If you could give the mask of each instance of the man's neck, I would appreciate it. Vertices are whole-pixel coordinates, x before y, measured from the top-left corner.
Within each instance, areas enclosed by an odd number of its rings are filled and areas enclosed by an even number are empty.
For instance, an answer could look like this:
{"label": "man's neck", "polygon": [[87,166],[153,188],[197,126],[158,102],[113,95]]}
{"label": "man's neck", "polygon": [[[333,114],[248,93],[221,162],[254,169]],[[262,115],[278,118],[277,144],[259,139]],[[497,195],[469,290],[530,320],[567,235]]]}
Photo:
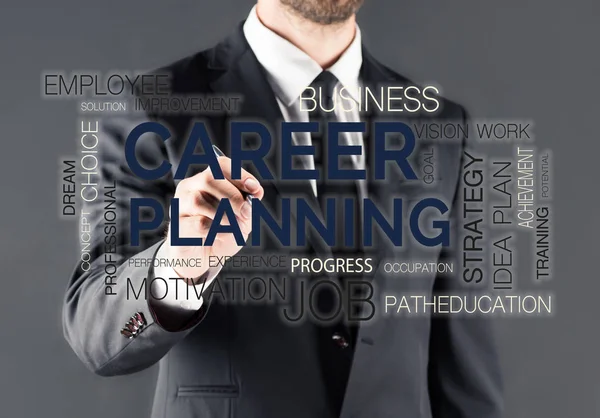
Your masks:
{"label": "man's neck", "polygon": [[277,0],[259,0],[257,6],[257,14],[260,21],[268,28],[293,44],[308,55],[325,70],[334,64],[353,41],[356,30],[355,16],[340,24],[322,25],[307,20],[290,11]]}

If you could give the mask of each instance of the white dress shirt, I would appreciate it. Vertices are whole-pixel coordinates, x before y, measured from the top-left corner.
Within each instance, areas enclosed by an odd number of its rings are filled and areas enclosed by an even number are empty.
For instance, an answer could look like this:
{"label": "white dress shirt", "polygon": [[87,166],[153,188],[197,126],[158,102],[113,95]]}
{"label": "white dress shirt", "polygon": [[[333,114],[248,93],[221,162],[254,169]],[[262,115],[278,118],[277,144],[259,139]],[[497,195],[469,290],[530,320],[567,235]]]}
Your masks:
{"label": "white dress shirt", "polygon": [[[301,110],[300,97],[303,92],[324,69],[304,52],[263,25],[258,17],[255,6],[251,11],[243,27],[244,34],[259,63],[264,67],[270,85],[274,92],[284,120],[290,122],[306,122],[310,119],[306,111]],[[339,81],[335,89],[336,99],[343,100],[339,95],[339,90],[343,85],[354,100],[359,101],[359,91],[360,85],[359,74],[362,63],[361,33],[357,25],[354,39],[350,45],[335,63],[328,69]],[[165,298],[154,302],[170,308],[171,312],[185,316],[201,307],[203,302],[202,298],[185,299],[180,296],[186,294],[185,289],[186,283],[182,280],[168,281],[167,278],[180,277],[171,267],[157,267],[155,271],[155,277],[162,277],[170,283],[166,290],[165,283],[155,279],[152,284],[152,294],[159,295],[168,294]],[[336,120],[343,122],[352,122],[361,121],[356,105],[353,111],[344,111],[337,105],[334,112]],[[345,145],[356,145],[363,146],[363,136],[359,133],[345,133],[341,138]],[[311,135],[307,132],[298,132],[293,134],[294,145],[311,145]],[[365,169],[364,152],[362,155],[352,156],[354,169]],[[301,156],[301,161],[306,169],[314,169],[314,160],[312,156]],[[206,287],[216,277],[220,270],[213,268],[208,272]],[[162,245],[157,254],[156,258],[167,258]],[[318,194],[316,180],[310,180],[314,194]],[[175,289],[173,282],[178,283],[179,289]],[[175,298],[176,290],[179,298]]]}

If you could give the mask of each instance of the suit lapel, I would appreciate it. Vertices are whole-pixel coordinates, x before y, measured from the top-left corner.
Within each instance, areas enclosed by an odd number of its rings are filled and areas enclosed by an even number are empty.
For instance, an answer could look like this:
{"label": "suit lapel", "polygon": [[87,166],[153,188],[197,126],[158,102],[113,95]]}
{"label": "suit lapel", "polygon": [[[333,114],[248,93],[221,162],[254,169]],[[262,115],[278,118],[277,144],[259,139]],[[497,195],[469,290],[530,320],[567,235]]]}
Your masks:
{"label": "suit lapel", "polygon": [[[240,112],[234,119],[254,121],[265,124],[271,130],[272,142],[271,149],[266,159],[266,163],[275,178],[274,180],[263,179],[253,172],[264,185],[272,185],[279,196],[272,196],[270,201],[275,203],[282,198],[291,198],[291,222],[295,226],[297,218],[297,210],[295,198],[305,199],[317,215],[322,219],[322,212],[308,180],[293,181],[289,180],[283,181],[278,179],[281,168],[281,158],[280,127],[284,119],[273,91],[267,79],[265,72],[250,48],[240,27],[239,31],[232,36],[216,49],[209,66],[211,69],[223,72],[220,76],[210,83],[210,87],[215,94],[241,97],[242,102]],[[311,231],[306,234],[308,243],[318,255],[331,256],[331,249],[318,235]],[[246,136],[244,140],[247,148],[255,148],[257,144],[255,136]],[[223,133],[229,132],[226,127],[222,127]]]}
{"label": "suit lapel", "polygon": [[[376,387],[377,379],[373,372],[386,362],[396,362],[398,351],[405,347],[413,347],[419,333],[427,330],[428,317],[406,319],[385,313],[383,296],[387,294],[396,295],[425,294],[430,293],[435,276],[433,272],[422,274],[417,278],[412,278],[405,275],[393,275],[385,274],[380,267],[372,280],[374,290],[373,301],[377,307],[374,318],[360,326],[342,414],[342,418],[350,416],[350,412],[363,411],[375,394],[370,391],[371,387]],[[423,197],[444,196],[453,195],[448,190],[454,190],[455,184],[443,182],[432,188],[424,187],[423,182],[418,180],[407,180],[400,176],[383,180],[368,182],[368,197],[374,200],[378,208],[385,211],[386,217],[390,219],[393,198],[403,198],[403,230],[408,228],[409,211],[414,203]],[[440,247],[426,248],[414,243],[408,232],[404,236],[403,247],[394,247],[388,238],[382,234],[374,234],[373,251],[378,262],[391,261],[437,261]],[[405,86],[413,84],[409,80],[388,76],[389,72],[376,61],[363,48],[363,66],[361,70],[361,78],[364,85],[374,87],[385,85]],[[381,112],[376,112],[370,116],[371,124],[377,120],[403,122],[410,125],[422,117],[404,113],[391,115]],[[453,152],[440,153],[436,162],[441,171],[450,164],[455,157]],[[412,156],[419,156],[423,144],[418,140]],[[419,172],[419,160],[410,161],[415,171]],[[419,356],[426,356],[425,347],[419,347]],[[368,380],[371,375],[375,380]],[[407,375],[412,371],[406,369]]]}

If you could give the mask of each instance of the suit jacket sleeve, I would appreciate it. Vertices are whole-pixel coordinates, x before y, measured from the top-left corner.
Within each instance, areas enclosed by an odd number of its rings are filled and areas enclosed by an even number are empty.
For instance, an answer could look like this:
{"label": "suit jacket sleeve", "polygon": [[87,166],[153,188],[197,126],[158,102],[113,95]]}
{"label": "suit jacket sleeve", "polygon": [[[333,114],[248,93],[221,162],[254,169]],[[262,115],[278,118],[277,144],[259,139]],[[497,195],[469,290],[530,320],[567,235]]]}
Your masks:
{"label": "suit jacket sleeve", "polygon": [[[429,388],[433,418],[501,418],[503,409],[502,385],[499,360],[490,319],[486,317],[472,315],[446,314],[432,319],[429,355]],[[445,261],[454,262],[457,271],[461,272],[462,260],[460,230],[462,223],[462,180],[464,161],[461,161],[461,171],[451,213],[451,228],[452,246],[441,254]],[[434,286],[434,294],[461,295],[481,293],[483,289],[472,283],[466,283],[460,273],[453,276],[437,276]],[[462,150],[474,154],[473,147],[465,139]],[[467,122],[466,112],[461,107],[463,122]]]}
{"label": "suit jacket sleeve", "polygon": [[[163,357],[171,347],[186,336],[202,319],[208,308],[208,303],[204,303],[201,309],[191,314],[189,320],[176,329],[164,327],[147,296],[153,271],[149,260],[153,259],[163,240],[170,199],[174,195],[175,186],[171,176],[154,181],[142,180],[133,174],[126,163],[124,147],[127,135],[140,122],[127,119],[116,119],[101,125],[98,144],[98,199],[83,205],[80,226],[89,223],[90,239],[86,250],[90,256],[89,268],[80,262],[73,273],[67,288],[63,309],[63,326],[65,337],[75,352],[88,368],[101,375],[117,375],[135,372],[150,366]],[[162,228],[141,236],[139,246],[131,246],[130,227],[130,199],[140,197],[157,199],[165,210],[165,220]],[[149,168],[158,167],[164,159],[168,159],[163,141],[147,134],[137,143],[136,154],[141,164]],[[141,314],[145,324],[134,338],[129,338],[120,332],[135,313]],[[116,214],[116,232],[107,223],[113,216],[106,216],[112,208]],[[141,212],[141,219],[152,214]],[[110,203],[114,195],[115,202]],[[116,266],[116,272],[111,271]]]}

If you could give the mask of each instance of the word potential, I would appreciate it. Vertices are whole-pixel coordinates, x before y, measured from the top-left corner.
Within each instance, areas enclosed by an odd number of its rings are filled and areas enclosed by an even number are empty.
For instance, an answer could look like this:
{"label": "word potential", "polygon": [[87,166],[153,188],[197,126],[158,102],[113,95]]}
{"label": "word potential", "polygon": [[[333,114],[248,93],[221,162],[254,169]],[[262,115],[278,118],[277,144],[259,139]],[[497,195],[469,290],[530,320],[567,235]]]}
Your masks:
{"label": "word potential", "polygon": [[[325,171],[293,168],[293,157],[299,155],[315,155],[315,146],[292,145],[292,132],[319,132],[319,122],[283,122],[281,128],[281,171],[277,180],[320,180],[323,173],[326,179],[345,180],[367,179],[366,169],[341,169],[339,162],[339,156],[361,155],[361,146],[339,144],[338,137],[343,132],[365,132],[366,126],[365,122],[327,122],[327,162]],[[418,180],[409,159],[416,146],[415,136],[409,126],[400,122],[374,122],[372,133],[374,180],[386,180],[386,163],[394,162],[407,180]],[[271,180],[276,179],[264,160],[270,151],[273,139],[267,126],[258,122],[235,122],[230,123],[230,134],[232,173],[233,179],[241,179],[242,164],[251,163],[263,179]],[[219,233],[233,233],[238,245],[246,245],[229,199],[221,199],[206,239],[179,237],[179,203],[177,197],[171,200],[171,246],[211,246]],[[190,133],[178,167],[175,172],[174,179],[183,179],[191,165],[209,166],[215,179],[225,179],[212,148],[212,142],[205,123],[196,122]],[[336,242],[336,199],[328,198],[324,210],[326,221],[322,223],[309,202],[298,196],[295,200],[296,208],[296,241],[294,245],[306,246],[306,228],[309,223],[329,246],[342,245]],[[292,246],[291,199],[284,197],[281,201],[281,215],[274,217],[259,199],[252,199],[252,223],[251,246],[260,246],[261,235],[260,230],[261,222],[265,223],[283,246]],[[156,180],[168,174],[173,167],[166,159],[157,167],[149,169],[141,165],[136,156],[136,144],[144,134],[154,134],[166,142],[172,135],[167,127],[157,122],[145,122],[135,127],[126,138],[125,151],[127,164],[135,175],[146,180]],[[395,246],[403,246],[402,199],[393,198],[393,219],[391,223],[370,199],[364,199],[362,245],[373,246],[373,227],[376,223]],[[436,236],[426,236],[420,228],[420,216],[425,209],[433,208],[443,215],[448,211],[447,204],[436,198],[423,198],[412,208],[409,219],[409,228],[412,235],[420,245],[431,247],[439,245],[450,246],[449,220],[432,220],[432,227],[438,231]],[[166,213],[159,201],[149,198],[132,198],[130,209],[132,245],[139,245],[141,232],[159,228]],[[344,200],[344,245],[351,246],[355,233],[353,198]],[[403,134],[404,143],[401,149],[386,149],[386,138],[387,134]],[[259,146],[253,150],[242,149],[243,137],[249,134],[258,136],[260,140]],[[140,216],[142,208],[151,208],[154,213],[153,219],[141,221]],[[228,225],[221,225],[224,215],[231,221]],[[199,144],[205,152],[201,154],[194,152]]]}

